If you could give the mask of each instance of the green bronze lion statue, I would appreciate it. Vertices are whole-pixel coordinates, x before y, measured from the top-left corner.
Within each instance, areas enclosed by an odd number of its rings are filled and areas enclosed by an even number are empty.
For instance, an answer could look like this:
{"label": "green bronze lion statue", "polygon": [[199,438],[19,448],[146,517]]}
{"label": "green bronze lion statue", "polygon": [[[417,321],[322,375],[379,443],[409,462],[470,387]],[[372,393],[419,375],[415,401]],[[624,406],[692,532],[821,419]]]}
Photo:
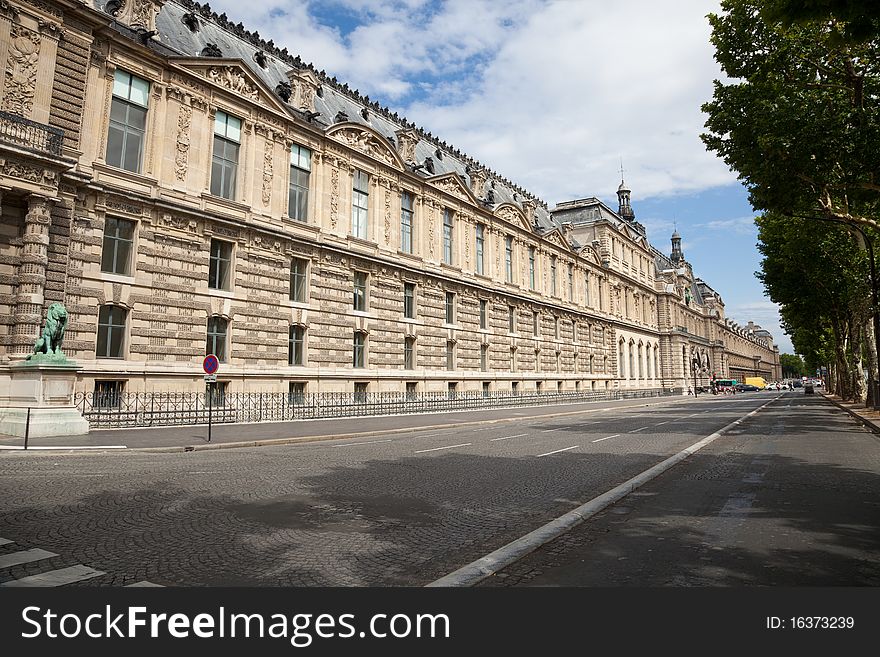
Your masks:
{"label": "green bronze lion statue", "polygon": [[41,335],[35,343],[33,353],[26,358],[30,359],[33,355],[43,354],[50,355],[55,354],[62,355],[61,346],[68,318],[67,310],[63,304],[56,302],[50,305],[48,309],[46,322]]}

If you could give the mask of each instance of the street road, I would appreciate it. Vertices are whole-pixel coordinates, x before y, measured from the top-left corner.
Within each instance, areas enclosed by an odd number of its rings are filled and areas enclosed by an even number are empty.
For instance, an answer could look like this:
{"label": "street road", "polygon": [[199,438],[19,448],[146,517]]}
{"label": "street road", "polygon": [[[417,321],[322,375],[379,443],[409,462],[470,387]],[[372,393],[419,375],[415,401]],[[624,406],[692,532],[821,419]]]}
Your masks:
{"label": "street road", "polygon": [[[711,445],[712,456],[695,455],[660,478],[669,486],[697,459],[709,479],[723,477],[728,470],[757,474],[784,457],[763,446],[758,456],[741,456],[754,435],[797,441],[799,432],[823,430],[839,450],[856,441],[873,441],[873,461],[816,469],[816,484],[830,495],[850,479],[875,491],[880,465],[880,444],[827,402],[790,393],[763,392],[724,397],[707,395],[656,406],[490,424],[268,447],[173,453],[114,452],[37,453],[8,452],[0,455],[0,586],[56,570],[68,574],[71,585],[114,586],[147,582],[167,586],[368,586],[424,585],[502,546],[647,469],[769,401],[774,402]],[[872,468],[874,480],[860,479],[859,468]],[[508,582],[533,581],[519,571]],[[759,466],[741,467],[743,457]],[[512,409],[511,414],[527,414],[529,409]],[[876,493],[871,511],[877,520]],[[630,507],[627,497],[615,507]],[[613,506],[603,516],[614,518]]]}

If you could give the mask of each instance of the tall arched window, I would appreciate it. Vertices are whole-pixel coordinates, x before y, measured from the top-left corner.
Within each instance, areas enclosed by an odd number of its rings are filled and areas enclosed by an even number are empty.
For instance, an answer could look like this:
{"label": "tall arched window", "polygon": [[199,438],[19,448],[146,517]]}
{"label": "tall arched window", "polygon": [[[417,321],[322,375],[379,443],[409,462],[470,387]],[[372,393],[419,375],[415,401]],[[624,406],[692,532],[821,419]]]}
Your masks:
{"label": "tall arched window", "polygon": [[654,364],[654,374],[655,378],[660,378],[659,361],[659,349],[657,345],[655,345],[653,350]]}
{"label": "tall arched window", "polygon": [[619,343],[618,358],[618,362],[619,370],[618,375],[621,379],[625,378],[625,344],[622,339]]}
{"label": "tall arched window", "polygon": [[637,347],[638,355],[638,378],[641,379],[645,378],[644,375],[643,349],[643,344],[640,342]]}
{"label": "tall arched window", "polygon": [[635,371],[635,344],[631,341],[629,345],[629,378],[635,378]]}

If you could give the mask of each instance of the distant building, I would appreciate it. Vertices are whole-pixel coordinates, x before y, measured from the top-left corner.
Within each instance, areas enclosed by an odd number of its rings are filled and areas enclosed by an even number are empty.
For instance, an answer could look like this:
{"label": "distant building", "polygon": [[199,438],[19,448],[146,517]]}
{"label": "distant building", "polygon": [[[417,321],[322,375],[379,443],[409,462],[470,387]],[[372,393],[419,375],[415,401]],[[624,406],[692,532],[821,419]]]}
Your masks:
{"label": "distant building", "polygon": [[0,79],[0,371],[30,352],[49,303],[61,300],[70,312],[65,351],[83,366],[79,391],[197,390],[203,387],[201,361],[210,352],[221,360],[218,382],[229,391],[309,391],[602,390],[616,388],[681,388],[692,383],[691,356],[708,357],[697,378],[758,374],[779,379],[778,353],[769,334],[753,324],[740,328],[725,320],[720,296],[693,275],[674,236],[669,258],[650,245],[630,205],[630,191],[622,181],[616,213],[595,198],[561,203],[551,211],[545,202],[448,144],[231,21],[187,0],[10,0],[0,3],[0,52],[6,71]]}

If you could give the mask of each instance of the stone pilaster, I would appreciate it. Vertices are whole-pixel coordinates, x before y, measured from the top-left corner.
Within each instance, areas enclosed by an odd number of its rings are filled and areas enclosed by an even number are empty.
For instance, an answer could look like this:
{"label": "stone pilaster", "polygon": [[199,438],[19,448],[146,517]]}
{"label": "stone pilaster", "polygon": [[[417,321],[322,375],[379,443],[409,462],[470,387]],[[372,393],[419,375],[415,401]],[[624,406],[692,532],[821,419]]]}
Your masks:
{"label": "stone pilaster", "polygon": [[28,211],[25,216],[25,228],[22,244],[22,255],[18,275],[18,288],[16,296],[15,324],[11,350],[13,358],[21,358],[29,354],[40,332],[45,294],[46,270],[48,262],[49,232],[51,219],[48,199],[37,195],[31,195],[28,200]]}

